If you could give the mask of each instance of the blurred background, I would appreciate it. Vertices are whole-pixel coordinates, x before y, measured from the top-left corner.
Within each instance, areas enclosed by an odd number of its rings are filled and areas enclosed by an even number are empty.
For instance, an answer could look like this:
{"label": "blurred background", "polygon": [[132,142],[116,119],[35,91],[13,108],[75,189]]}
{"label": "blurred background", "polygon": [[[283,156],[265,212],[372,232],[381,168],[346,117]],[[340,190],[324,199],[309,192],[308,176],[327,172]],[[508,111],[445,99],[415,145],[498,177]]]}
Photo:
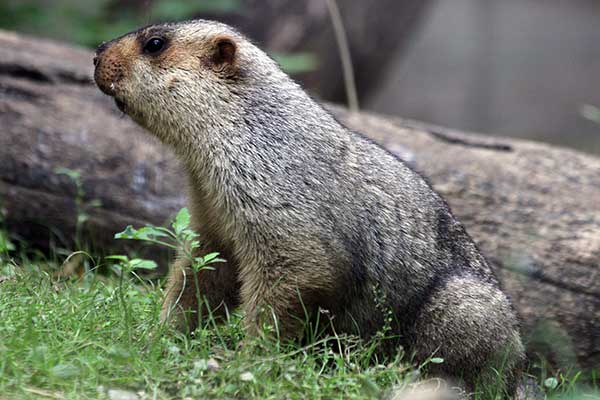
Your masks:
{"label": "blurred background", "polygon": [[[538,140],[600,154],[600,122],[598,79],[600,75],[600,2],[595,0],[384,0],[371,1],[337,0],[350,48],[360,108],[366,110],[395,115],[468,131]],[[0,28],[65,41],[92,48],[100,43],[149,23],[198,17],[220,20],[236,26],[273,55],[287,71],[323,100],[343,103],[347,101],[338,46],[325,0],[0,0]]]}

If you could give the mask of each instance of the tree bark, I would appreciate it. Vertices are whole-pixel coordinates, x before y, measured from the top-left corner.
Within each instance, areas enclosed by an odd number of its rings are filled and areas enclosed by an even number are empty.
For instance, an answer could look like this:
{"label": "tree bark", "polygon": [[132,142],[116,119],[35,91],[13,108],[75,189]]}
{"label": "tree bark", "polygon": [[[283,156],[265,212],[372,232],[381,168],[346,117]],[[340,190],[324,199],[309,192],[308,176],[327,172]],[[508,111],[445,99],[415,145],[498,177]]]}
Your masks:
{"label": "tree bark", "polygon": [[[539,351],[558,365],[575,365],[586,368],[600,365],[600,160],[578,152],[520,140],[482,137],[448,130],[397,118],[361,113],[353,114],[331,105],[332,112],[347,125],[381,143],[427,177],[437,191],[441,193],[494,266],[506,290],[512,297],[523,321],[523,330],[531,351]],[[9,231],[38,246],[49,246],[50,240],[62,246],[72,246],[76,217],[76,187],[68,177],[56,173],[56,168],[65,167],[81,172],[85,203],[98,198],[102,207],[89,207],[85,234],[100,250],[114,246],[113,234],[128,225],[163,224],[186,202],[182,172],[172,154],[119,112],[108,97],[101,94],[91,82],[92,54],[88,51],[41,40],[26,38],[7,32],[0,32],[0,125],[0,199]]]}

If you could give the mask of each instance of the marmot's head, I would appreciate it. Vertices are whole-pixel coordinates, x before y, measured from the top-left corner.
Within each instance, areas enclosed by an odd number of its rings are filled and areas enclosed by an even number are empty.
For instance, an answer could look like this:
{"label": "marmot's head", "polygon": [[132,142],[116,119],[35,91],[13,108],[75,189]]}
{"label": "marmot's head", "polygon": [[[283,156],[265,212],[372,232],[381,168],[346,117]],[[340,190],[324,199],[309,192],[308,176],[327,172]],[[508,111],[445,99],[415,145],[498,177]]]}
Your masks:
{"label": "marmot's head", "polygon": [[253,95],[249,92],[254,88],[287,79],[272,59],[227,25],[211,21],[195,20],[186,22],[161,24],[146,27],[113,40],[98,47],[94,61],[96,83],[103,92],[113,97],[121,110],[165,141],[172,142],[177,139],[171,136],[182,127],[197,131],[236,123],[235,118],[239,118],[243,100]]}

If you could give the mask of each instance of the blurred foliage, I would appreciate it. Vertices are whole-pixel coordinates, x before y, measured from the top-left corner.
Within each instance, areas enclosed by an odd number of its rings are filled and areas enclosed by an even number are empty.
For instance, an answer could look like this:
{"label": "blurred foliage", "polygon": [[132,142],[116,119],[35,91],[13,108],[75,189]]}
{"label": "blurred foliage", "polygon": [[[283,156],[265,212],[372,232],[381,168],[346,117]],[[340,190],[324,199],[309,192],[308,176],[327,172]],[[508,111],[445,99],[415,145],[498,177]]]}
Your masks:
{"label": "blurred foliage", "polygon": [[193,15],[200,12],[224,13],[238,11],[243,8],[239,0],[213,0],[193,1],[177,0],[179,1],[167,0],[159,0],[154,2],[152,9],[152,15],[157,17],[160,19],[183,19],[188,18]]}
{"label": "blurred foliage", "polygon": [[224,13],[241,9],[240,0],[205,0],[193,2],[182,0],[65,0],[0,0],[0,27],[7,29],[73,42],[88,47],[94,47],[106,39],[118,36],[144,25],[162,20],[190,18],[201,13]]}
{"label": "blurred foliage", "polygon": [[589,120],[598,124],[600,124],[600,108],[597,107],[592,105],[586,104],[581,107],[580,112],[583,117]]}
{"label": "blurred foliage", "polygon": [[296,53],[272,53],[271,55],[288,73],[292,74],[303,73],[303,72],[316,70],[318,66],[318,60],[315,54],[307,52],[300,52]]}
{"label": "blurred foliage", "polygon": [[[196,1],[182,0],[0,0],[0,28],[70,42],[83,46],[93,48],[105,41],[119,36],[148,24],[168,20],[182,20],[196,17],[203,14],[215,15],[236,12],[243,12],[242,0],[200,0]],[[273,55],[286,71],[293,74],[314,70],[317,66],[317,61],[313,54],[306,53],[280,54]]]}

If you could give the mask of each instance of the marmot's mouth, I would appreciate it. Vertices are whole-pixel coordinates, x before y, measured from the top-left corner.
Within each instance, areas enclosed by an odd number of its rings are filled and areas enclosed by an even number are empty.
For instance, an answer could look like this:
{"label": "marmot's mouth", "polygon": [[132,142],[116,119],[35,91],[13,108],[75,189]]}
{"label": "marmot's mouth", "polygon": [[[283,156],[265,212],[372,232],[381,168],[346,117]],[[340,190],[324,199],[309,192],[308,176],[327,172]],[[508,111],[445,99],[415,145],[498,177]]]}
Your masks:
{"label": "marmot's mouth", "polygon": [[115,103],[117,107],[121,112],[126,113],[126,104],[122,101],[116,98],[115,99]]}

